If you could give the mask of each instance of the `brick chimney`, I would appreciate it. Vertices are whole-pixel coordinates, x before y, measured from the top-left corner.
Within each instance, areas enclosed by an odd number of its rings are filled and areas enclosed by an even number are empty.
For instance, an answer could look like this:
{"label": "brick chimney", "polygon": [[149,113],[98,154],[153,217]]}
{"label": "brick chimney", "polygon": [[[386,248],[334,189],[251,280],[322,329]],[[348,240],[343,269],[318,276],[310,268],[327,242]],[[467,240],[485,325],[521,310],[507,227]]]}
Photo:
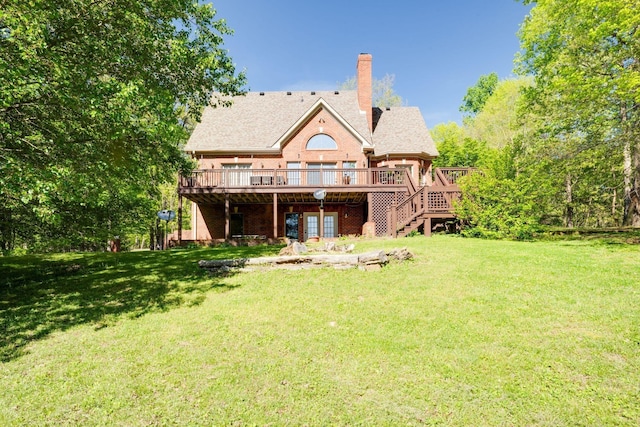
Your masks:
{"label": "brick chimney", "polygon": [[358,56],[357,67],[357,93],[359,106],[360,110],[366,112],[367,120],[370,132],[374,131],[373,130],[372,103],[372,54],[362,53]]}

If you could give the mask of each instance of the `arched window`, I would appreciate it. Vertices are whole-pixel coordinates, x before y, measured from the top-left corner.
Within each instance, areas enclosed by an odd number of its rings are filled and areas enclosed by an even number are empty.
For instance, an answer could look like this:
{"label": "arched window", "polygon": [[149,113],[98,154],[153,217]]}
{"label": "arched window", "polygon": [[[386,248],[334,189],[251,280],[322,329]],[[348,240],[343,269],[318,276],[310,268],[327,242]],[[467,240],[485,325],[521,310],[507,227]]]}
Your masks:
{"label": "arched window", "polygon": [[310,138],[306,147],[307,150],[337,150],[337,144],[333,138],[328,135],[324,134],[317,134]]}

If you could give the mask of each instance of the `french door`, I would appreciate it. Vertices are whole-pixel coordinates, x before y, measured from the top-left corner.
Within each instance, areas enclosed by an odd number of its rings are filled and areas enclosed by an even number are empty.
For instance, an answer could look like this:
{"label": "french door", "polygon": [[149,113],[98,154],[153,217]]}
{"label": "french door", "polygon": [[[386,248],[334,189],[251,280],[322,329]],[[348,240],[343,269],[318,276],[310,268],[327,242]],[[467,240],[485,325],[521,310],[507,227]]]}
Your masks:
{"label": "french door", "polygon": [[[303,214],[304,226],[304,241],[311,237],[320,236],[320,217],[319,213],[310,213],[308,212]],[[326,212],[324,215],[324,237],[329,238],[338,237],[338,214],[335,212]]]}

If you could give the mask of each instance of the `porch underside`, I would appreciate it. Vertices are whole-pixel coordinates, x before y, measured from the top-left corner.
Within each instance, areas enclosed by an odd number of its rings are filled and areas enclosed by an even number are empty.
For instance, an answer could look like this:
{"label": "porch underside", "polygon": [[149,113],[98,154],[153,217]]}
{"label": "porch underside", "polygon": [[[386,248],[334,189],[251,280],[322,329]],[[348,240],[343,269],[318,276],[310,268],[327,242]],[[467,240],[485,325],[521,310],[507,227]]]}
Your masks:
{"label": "porch underside", "polygon": [[[320,203],[314,196],[314,192],[319,188],[301,188],[294,190],[290,188],[285,189],[273,188],[248,188],[229,188],[225,189],[215,188],[181,188],[180,193],[183,197],[199,204],[224,204],[227,199],[230,203],[247,204],[262,204],[273,203],[275,194],[279,203],[294,204]],[[367,194],[381,190],[368,187],[360,187],[350,186],[346,188],[328,188],[324,201],[326,203],[362,203],[367,201]],[[394,188],[390,186],[384,188],[384,192],[406,192],[406,186],[399,185]]]}

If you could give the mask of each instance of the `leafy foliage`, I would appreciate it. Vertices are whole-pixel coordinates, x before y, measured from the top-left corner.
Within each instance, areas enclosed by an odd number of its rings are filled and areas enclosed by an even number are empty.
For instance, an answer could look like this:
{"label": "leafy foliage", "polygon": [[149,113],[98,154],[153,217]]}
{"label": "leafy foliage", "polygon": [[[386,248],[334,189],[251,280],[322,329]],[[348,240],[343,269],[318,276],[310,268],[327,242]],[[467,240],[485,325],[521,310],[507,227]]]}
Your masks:
{"label": "leafy foliage", "polygon": [[464,196],[460,202],[456,205],[455,210],[462,223],[462,231],[463,235],[474,237],[495,238],[531,239],[533,235],[539,228],[542,216],[546,209],[540,197],[545,191],[530,175],[518,173],[514,161],[515,156],[509,148],[494,151],[483,167],[483,172],[472,174],[460,180],[460,186]]}
{"label": "leafy foliage", "polygon": [[[640,148],[638,144],[640,133],[640,39],[638,35],[640,20],[637,1],[616,0],[554,1],[544,0],[535,2],[524,1],[535,5],[520,31],[522,53],[517,61],[519,72],[533,75],[535,84],[526,91],[527,111],[538,118],[539,140],[549,139],[557,143],[563,158],[572,158],[575,153],[580,153],[581,161],[586,163],[601,162],[620,179],[624,202],[623,223],[640,225]],[[603,180],[612,174],[606,173],[599,178],[594,176],[588,178],[594,187],[612,187]],[[610,163],[615,158],[619,163],[615,166]],[[580,146],[577,151],[575,141],[579,141]],[[582,179],[589,174],[580,173]],[[587,158],[586,153],[597,157]]]}
{"label": "leafy foliage", "polygon": [[488,147],[501,148],[511,145],[519,134],[527,132],[528,125],[527,121],[518,118],[518,112],[522,91],[531,85],[531,79],[526,77],[503,79],[496,84],[492,93],[486,100],[481,111],[474,116],[465,118],[464,122],[467,135],[474,140],[483,141]]}
{"label": "leafy foliage", "polygon": [[483,156],[487,151],[486,143],[471,138],[465,135],[467,129],[457,125],[454,121],[444,124],[439,124],[434,127],[431,132],[438,149],[439,155],[433,162],[435,167],[477,167],[481,165]]}
{"label": "leafy foliage", "polygon": [[463,103],[460,108],[460,111],[472,116],[478,114],[483,108],[498,84],[498,76],[495,72],[489,73],[491,74],[481,76],[475,86],[469,88],[463,99]]}
{"label": "leafy foliage", "polygon": [[[483,174],[477,174],[462,182],[465,198],[457,210],[465,220],[465,233],[485,236],[522,238],[530,235],[531,230],[542,226],[595,227],[640,224],[640,130],[639,99],[640,87],[640,40],[637,36],[640,20],[637,3],[618,0],[552,1],[524,1],[535,4],[520,31],[522,52],[515,63],[522,78],[500,81],[486,99],[473,96],[489,92],[483,78],[470,90],[463,106],[470,115],[466,117],[456,148],[461,149],[464,138],[485,142],[488,154],[481,156]],[[462,158],[449,146],[447,141],[441,148],[446,157]],[[476,98],[483,99],[480,103],[470,102]]]}
{"label": "leafy foliage", "polygon": [[7,0],[0,11],[0,221],[0,243],[5,251],[17,242],[28,244],[58,235],[77,241],[104,241],[105,237],[142,225],[139,220],[149,215],[149,200],[158,195],[157,186],[171,178],[177,170],[192,167],[181,151],[181,144],[186,140],[185,117],[197,119],[202,106],[210,102],[217,104],[224,101],[211,98],[214,91],[237,95],[245,81],[244,74],[237,75],[227,52],[220,47],[224,36],[231,33],[223,20],[215,20],[215,10],[209,5],[199,5],[187,0],[146,0],[135,2],[120,0],[88,0],[33,2]]}

